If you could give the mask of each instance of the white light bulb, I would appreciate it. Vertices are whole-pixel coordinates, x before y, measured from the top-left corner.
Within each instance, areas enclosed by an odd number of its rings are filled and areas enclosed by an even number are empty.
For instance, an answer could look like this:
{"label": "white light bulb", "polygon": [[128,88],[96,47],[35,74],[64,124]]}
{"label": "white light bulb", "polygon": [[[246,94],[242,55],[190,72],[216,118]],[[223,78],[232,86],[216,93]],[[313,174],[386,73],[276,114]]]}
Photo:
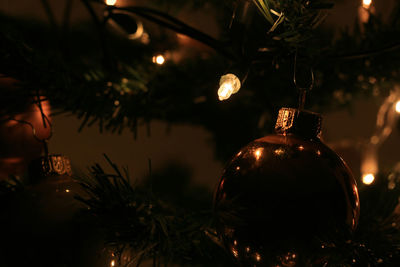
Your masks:
{"label": "white light bulb", "polygon": [[228,99],[231,95],[237,93],[239,90],[241,86],[240,80],[239,79],[236,75],[232,74],[226,74],[221,77],[219,85],[220,85],[218,92],[219,100],[223,101],[224,100]]}
{"label": "white light bulb", "polygon": [[153,62],[154,63],[159,65],[163,65],[165,62],[165,57],[163,55],[159,54],[159,55],[154,56],[152,60]]}
{"label": "white light bulb", "polygon": [[363,0],[362,5],[364,8],[369,9],[372,3],[372,0]]}
{"label": "white light bulb", "polygon": [[223,87],[222,85],[218,91],[219,100],[224,100],[228,99],[231,95],[232,94],[232,90],[230,90],[230,86],[226,85],[226,87],[224,84]]}
{"label": "white light bulb", "polygon": [[107,0],[105,1],[107,5],[112,6],[114,6],[116,4],[117,0]]}
{"label": "white light bulb", "polygon": [[375,178],[374,174],[370,173],[368,174],[363,175],[362,180],[364,184],[369,185],[373,183],[375,179]]}
{"label": "white light bulb", "polygon": [[397,102],[395,106],[395,109],[397,113],[400,113],[400,100],[398,101]]}

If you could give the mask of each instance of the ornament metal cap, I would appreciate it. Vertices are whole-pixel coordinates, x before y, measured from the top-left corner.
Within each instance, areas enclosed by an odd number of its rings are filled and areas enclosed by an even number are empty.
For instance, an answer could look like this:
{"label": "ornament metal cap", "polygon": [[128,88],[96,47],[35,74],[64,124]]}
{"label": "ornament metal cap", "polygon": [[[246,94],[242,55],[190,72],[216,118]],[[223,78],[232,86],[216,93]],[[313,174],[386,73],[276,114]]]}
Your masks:
{"label": "ornament metal cap", "polygon": [[57,154],[45,156],[32,161],[29,167],[29,172],[30,176],[33,181],[31,182],[38,182],[42,178],[44,178],[56,175],[57,176],[66,175],[71,176],[72,174],[70,159],[65,156]]}
{"label": "ornament metal cap", "polygon": [[299,135],[308,138],[312,138],[319,137],[321,133],[322,116],[320,114],[308,111],[291,108],[280,108],[275,127],[275,131],[279,134],[287,134],[291,133]]}

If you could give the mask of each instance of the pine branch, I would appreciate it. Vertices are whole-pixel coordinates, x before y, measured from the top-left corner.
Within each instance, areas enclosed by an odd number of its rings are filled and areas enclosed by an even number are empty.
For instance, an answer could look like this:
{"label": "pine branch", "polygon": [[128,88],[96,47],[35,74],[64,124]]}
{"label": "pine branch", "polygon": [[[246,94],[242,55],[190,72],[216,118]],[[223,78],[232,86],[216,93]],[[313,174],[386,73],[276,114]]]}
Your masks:
{"label": "pine branch", "polygon": [[[181,207],[173,205],[151,193],[142,187],[130,185],[129,178],[124,176],[117,166],[105,157],[115,173],[105,173],[102,167],[96,164],[92,169],[91,177],[78,177],[87,196],[78,196],[77,199],[87,205],[90,213],[95,216],[106,234],[106,244],[120,255],[124,254],[129,256],[119,264],[128,264],[139,263],[145,259],[153,259],[157,262],[196,264],[200,262],[213,262],[213,266],[219,266],[221,262],[229,260],[220,249],[216,250],[217,246],[208,238],[205,232],[210,226],[210,211],[195,212],[191,209],[186,210]],[[218,254],[221,258],[209,258]]]}
{"label": "pine branch", "polygon": [[150,8],[142,7],[138,7],[116,7],[110,8],[110,11],[114,10],[126,11],[135,14],[151,21],[159,25],[170,29],[178,33],[183,34],[196,40],[214,49],[222,55],[226,56],[228,59],[233,60],[235,59],[235,55],[228,51],[225,45],[218,41],[214,38],[194,28],[189,26],[181,21],[163,12],[158,11]]}
{"label": "pine branch", "polygon": [[[154,183],[151,187],[157,191],[148,192],[149,185],[131,185],[116,165],[110,159],[106,158],[115,173],[105,173],[102,167],[98,165],[93,166],[91,177],[82,179],[81,184],[88,194],[77,198],[90,207],[89,211],[103,228],[107,237],[106,244],[119,256],[120,264],[140,264],[142,260],[149,259],[167,264],[179,264],[195,266],[234,266],[230,258],[218,244],[221,240],[215,235],[214,220],[218,220],[219,215],[207,210],[194,212],[193,206],[184,207],[173,201],[168,197],[175,196],[183,197],[178,192],[184,192],[189,189],[184,186],[178,191],[174,191],[183,181],[179,179],[174,182],[176,172],[166,172],[164,176],[154,176],[146,182]],[[322,243],[322,247],[316,250],[312,244],[305,245],[303,252],[309,254],[301,255],[299,264],[303,266],[314,266],[319,263],[325,266],[375,266],[381,264],[391,266],[400,260],[400,251],[398,245],[400,241],[400,216],[394,212],[399,203],[400,185],[398,179],[394,189],[389,189],[386,175],[382,174],[377,180],[375,186],[364,188],[360,191],[362,211],[358,227],[351,240],[344,239],[345,231],[338,230],[335,236],[330,236],[327,242]]]}

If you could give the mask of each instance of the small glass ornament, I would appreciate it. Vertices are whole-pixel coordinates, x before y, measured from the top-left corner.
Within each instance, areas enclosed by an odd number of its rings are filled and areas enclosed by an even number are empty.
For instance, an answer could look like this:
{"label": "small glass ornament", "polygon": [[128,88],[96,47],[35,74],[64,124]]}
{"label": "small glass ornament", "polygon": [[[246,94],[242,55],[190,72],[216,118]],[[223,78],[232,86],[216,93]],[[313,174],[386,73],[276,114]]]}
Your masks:
{"label": "small glass ornament", "polygon": [[319,140],[322,119],[319,114],[291,108],[282,108],[279,112],[274,134],[255,140],[240,150],[227,165],[221,178],[215,194],[214,206],[218,220],[217,230],[227,250],[244,266],[298,266],[299,258],[307,253],[305,248],[320,247],[322,240],[329,240],[340,235],[347,239],[356,227],[359,216],[359,199],[356,183],[348,167],[342,159]]}

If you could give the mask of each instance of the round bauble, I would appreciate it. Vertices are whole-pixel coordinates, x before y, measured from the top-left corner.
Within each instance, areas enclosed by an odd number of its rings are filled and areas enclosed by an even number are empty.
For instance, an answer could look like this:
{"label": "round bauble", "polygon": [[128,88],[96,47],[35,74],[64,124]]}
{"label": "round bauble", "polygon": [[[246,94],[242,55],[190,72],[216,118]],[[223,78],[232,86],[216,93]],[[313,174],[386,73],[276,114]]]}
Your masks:
{"label": "round bauble", "polygon": [[[33,103],[38,101],[38,97],[31,97],[26,99],[22,97],[15,96],[15,92],[18,87],[20,82],[10,77],[0,76],[0,88],[5,96],[0,102],[4,105],[9,106],[13,103],[14,110],[5,110],[1,109],[0,122],[0,180],[6,179],[11,175],[21,175],[25,172],[28,165],[31,160],[39,157],[43,150],[43,144],[35,138],[31,127],[27,124],[12,120],[13,119],[30,123],[35,129],[37,137],[42,139],[46,138],[50,135],[51,129],[47,123],[47,127],[44,126],[41,112],[38,106]],[[44,114],[48,117],[50,116],[50,105],[48,100],[42,100],[41,105]]]}
{"label": "round bauble", "polygon": [[[322,242],[341,236],[346,239],[356,227],[359,215],[359,201],[356,183],[349,169],[341,158],[319,140],[321,118],[318,114],[292,109],[282,108],[279,114],[275,134],[255,140],[240,150],[226,166],[215,195],[215,209],[218,220],[218,231],[227,249],[244,266],[295,266],[299,258],[307,253],[306,248],[320,248]],[[285,259],[286,264],[281,260]]]}

